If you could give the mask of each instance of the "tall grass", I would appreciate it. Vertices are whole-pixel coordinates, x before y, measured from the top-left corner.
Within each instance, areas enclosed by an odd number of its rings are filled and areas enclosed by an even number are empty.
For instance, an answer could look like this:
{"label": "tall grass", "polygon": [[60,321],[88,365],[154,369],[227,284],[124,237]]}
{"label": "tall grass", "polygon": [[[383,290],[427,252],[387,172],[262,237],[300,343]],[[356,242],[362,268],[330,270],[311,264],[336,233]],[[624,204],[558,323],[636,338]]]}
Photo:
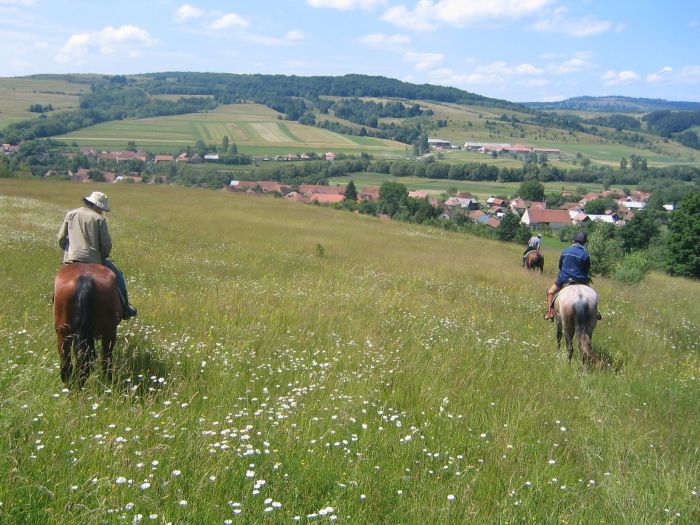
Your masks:
{"label": "tall grass", "polygon": [[[700,519],[698,439],[700,285],[653,273],[636,289],[598,279],[604,318],[594,335],[594,348],[616,367],[593,373],[555,353],[553,327],[541,319],[557,253],[548,251],[544,277],[521,270],[519,246],[282,201],[171,187],[84,185],[0,180],[0,501],[0,523],[275,523],[331,521],[350,523],[697,523]],[[83,391],[66,391],[60,381],[50,308],[51,281],[61,259],[53,237],[64,212],[95,188],[109,194],[115,262],[124,270],[139,317],[120,326],[114,383],[108,384],[95,372]]]}

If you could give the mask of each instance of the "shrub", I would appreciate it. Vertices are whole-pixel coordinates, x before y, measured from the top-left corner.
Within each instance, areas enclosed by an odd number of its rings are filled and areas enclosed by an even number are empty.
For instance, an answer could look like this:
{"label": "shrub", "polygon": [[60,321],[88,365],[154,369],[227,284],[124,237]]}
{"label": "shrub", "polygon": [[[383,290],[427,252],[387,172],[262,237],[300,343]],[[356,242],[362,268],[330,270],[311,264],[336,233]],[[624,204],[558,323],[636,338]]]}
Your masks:
{"label": "shrub", "polygon": [[622,255],[621,245],[613,238],[608,236],[604,228],[596,228],[590,233],[587,244],[587,248],[591,261],[591,275],[610,275],[616,267]]}
{"label": "shrub", "polygon": [[651,262],[646,252],[641,250],[626,254],[619,264],[616,265],[611,275],[612,279],[630,285],[637,284],[643,280],[645,276],[651,268]]}

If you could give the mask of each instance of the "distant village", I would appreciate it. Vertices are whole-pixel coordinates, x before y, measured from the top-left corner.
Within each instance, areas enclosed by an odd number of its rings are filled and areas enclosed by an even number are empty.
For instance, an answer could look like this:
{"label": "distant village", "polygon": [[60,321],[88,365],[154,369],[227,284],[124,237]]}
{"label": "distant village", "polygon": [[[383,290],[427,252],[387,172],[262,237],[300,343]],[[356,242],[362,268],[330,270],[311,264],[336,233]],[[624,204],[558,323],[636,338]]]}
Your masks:
{"label": "distant village", "polygon": [[[588,221],[609,223],[618,226],[623,226],[632,218],[635,212],[645,208],[650,193],[634,191],[629,195],[621,197],[615,191],[593,192],[587,194],[578,202],[567,202],[556,209],[548,209],[545,202],[536,202],[515,198],[509,201],[493,196],[482,203],[472,193],[462,192],[443,200],[425,191],[410,191],[407,196],[418,199],[427,199],[431,205],[442,209],[439,219],[450,220],[458,214],[466,214],[469,220],[496,229],[500,224],[501,218],[508,212],[516,213],[523,224],[532,229],[536,230],[546,226],[554,230],[567,226],[581,224]],[[233,180],[223,191],[253,195],[275,194],[290,201],[323,204],[334,204],[344,202],[346,185],[328,186],[309,184],[301,184],[297,188],[272,181],[239,181]],[[592,200],[612,198],[619,205],[617,210],[608,210],[603,214],[585,214],[584,209],[586,204]],[[364,187],[357,191],[357,201],[379,201],[379,187]],[[563,196],[571,195],[571,192],[562,192]]]}
{"label": "distant village", "polygon": [[[518,214],[522,223],[532,229],[546,227],[557,229],[590,221],[609,223],[621,227],[632,218],[635,212],[645,208],[649,193],[633,191],[628,195],[621,196],[615,191],[594,192],[586,194],[578,202],[566,202],[556,209],[548,209],[546,202],[534,202],[516,198],[509,201],[493,196],[481,203],[472,193],[462,192],[445,199],[439,199],[434,195],[424,191],[410,191],[408,197],[427,200],[431,205],[442,209],[439,219],[448,220],[459,214],[466,215],[469,220],[497,229],[503,216],[509,211]],[[328,186],[312,184],[300,184],[298,188],[272,181],[252,181],[232,180],[225,191],[250,195],[276,195],[291,201],[321,204],[336,204],[344,201],[345,185]],[[81,148],[80,153],[86,156],[118,163],[134,160],[156,163],[178,163],[199,164],[219,161],[219,154],[204,155],[183,153],[176,156],[168,154],[150,155],[143,151],[98,151],[93,148]],[[465,142],[463,149],[487,154],[495,152],[517,155],[542,154],[552,157],[559,156],[560,150],[550,148],[534,148],[530,146],[473,142]],[[584,212],[585,205],[592,200],[612,198],[617,204],[617,210],[607,210],[602,214],[588,214]],[[144,178],[135,174],[117,174],[111,171],[98,170],[101,180],[110,183],[129,182],[142,183]],[[282,162],[312,160],[308,154],[290,154],[274,156],[257,156],[251,159],[256,162]],[[364,187],[357,192],[358,201],[379,201],[379,187]],[[81,168],[68,176],[76,182],[89,182],[94,179],[94,169]],[[428,139],[431,150],[460,149],[440,139]],[[17,145],[2,144],[2,151],[7,154],[17,151]],[[336,154],[329,152],[313,158],[334,161]],[[44,177],[49,178],[58,174],[49,170]],[[563,197],[569,196],[572,192],[562,192]],[[671,212],[672,206],[667,204],[666,209]]]}
{"label": "distant village", "polygon": [[[424,191],[411,191],[409,197],[429,200],[431,205],[442,209],[439,219],[449,220],[458,213],[467,215],[468,219],[492,228],[497,228],[502,217],[509,211],[516,213],[521,217],[521,222],[532,229],[538,229],[544,226],[555,229],[588,221],[603,222],[621,226],[631,219],[635,211],[643,209],[650,194],[636,191],[627,196],[620,197],[613,191],[586,194],[579,202],[566,202],[557,209],[548,209],[545,202],[532,202],[518,198],[508,201],[492,196],[482,203],[472,194],[463,192],[442,200]],[[345,186],[327,186],[301,183],[297,188],[272,181],[243,181],[233,180],[224,190],[249,195],[275,194],[291,201],[324,204],[341,203],[344,199]],[[99,152],[91,148],[81,148],[82,154],[104,160],[123,162],[134,160],[157,163],[171,162],[196,164],[219,161],[217,154],[203,155],[182,153],[177,156],[161,154],[150,157],[143,151]],[[505,151],[518,154],[541,153],[549,156],[558,154],[559,150],[502,144],[490,144],[466,142],[465,149],[487,153],[491,151]],[[585,214],[584,209],[586,204],[594,199],[617,197],[618,210],[608,210],[603,214]],[[143,182],[142,176],[100,171],[101,178],[107,183],[130,182]],[[366,187],[358,190],[358,201],[379,201],[379,187]],[[297,161],[308,155],[287,154],[273,157],[262,156],[253,160],[260,161]],[[90,182],[90,169],[82,168],[69,174],[72,180],[79,182]],[[432,148],[439,150],[450,146],[449,142],[429,138]],[[329,152],[320,157],[328,161],[335,160],[336,154]],[[55,175],[48,171],[44,177]],[[562,192],[564,197],[571,192]]]}

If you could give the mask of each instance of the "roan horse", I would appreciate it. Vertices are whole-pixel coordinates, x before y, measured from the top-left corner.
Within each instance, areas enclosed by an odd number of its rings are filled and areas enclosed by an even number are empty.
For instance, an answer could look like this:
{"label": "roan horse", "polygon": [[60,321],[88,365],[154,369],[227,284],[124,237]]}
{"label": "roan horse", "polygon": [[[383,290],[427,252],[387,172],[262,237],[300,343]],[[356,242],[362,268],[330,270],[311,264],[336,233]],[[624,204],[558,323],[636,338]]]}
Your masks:
{"label": "roan horse", "polygon": [[525,267],[529,270],[539,269],[542,273],[544,266],[544,256],[537,250],[530,250],[525,256]]}
{"label": "roan horse", "polygon": [[95,356],[95,338],[102,338],[102,366],[107,379],[111,381],[111,366],[112,352],[115,346],[117,326],[122,319],[122,310],[115,275],[110,269],[100,264],[73,263],[63,266],[56,275],[54,285],[54,319],[60,359],[60,371],[62,381],[67,384],[73,375],[72,349],[75,354],[79,386],[82,387],[87,379]]}
{"label": "roan horse", "polygon": [[557,350],[559,350],[562,334],[564,336],[568,353],[568,358],[570,362],[573,354],[573,343],[574,335],[577,339],[584,365],[599,366],[600,361],[592,351],[592,335],[597,323],[597,310],[598,296],[594,289],[586,285],[574,284],[564,287],[558,294],[554,303],[555,319],[557,330]]}

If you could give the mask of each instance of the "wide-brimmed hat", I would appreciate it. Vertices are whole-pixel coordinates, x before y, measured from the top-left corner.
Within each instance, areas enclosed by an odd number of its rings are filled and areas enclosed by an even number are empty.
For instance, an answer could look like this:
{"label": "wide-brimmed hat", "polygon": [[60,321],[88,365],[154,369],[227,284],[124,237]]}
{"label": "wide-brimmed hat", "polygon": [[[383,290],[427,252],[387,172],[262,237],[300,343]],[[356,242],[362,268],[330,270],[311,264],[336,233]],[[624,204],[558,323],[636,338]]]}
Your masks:
{"label": "wide-brimmed hat", "polygon": [[97,207],[105,211],[110,211],[108,200],[107,196],[101,192],[94,191],[88,196],[84,197],[84,201]]}

